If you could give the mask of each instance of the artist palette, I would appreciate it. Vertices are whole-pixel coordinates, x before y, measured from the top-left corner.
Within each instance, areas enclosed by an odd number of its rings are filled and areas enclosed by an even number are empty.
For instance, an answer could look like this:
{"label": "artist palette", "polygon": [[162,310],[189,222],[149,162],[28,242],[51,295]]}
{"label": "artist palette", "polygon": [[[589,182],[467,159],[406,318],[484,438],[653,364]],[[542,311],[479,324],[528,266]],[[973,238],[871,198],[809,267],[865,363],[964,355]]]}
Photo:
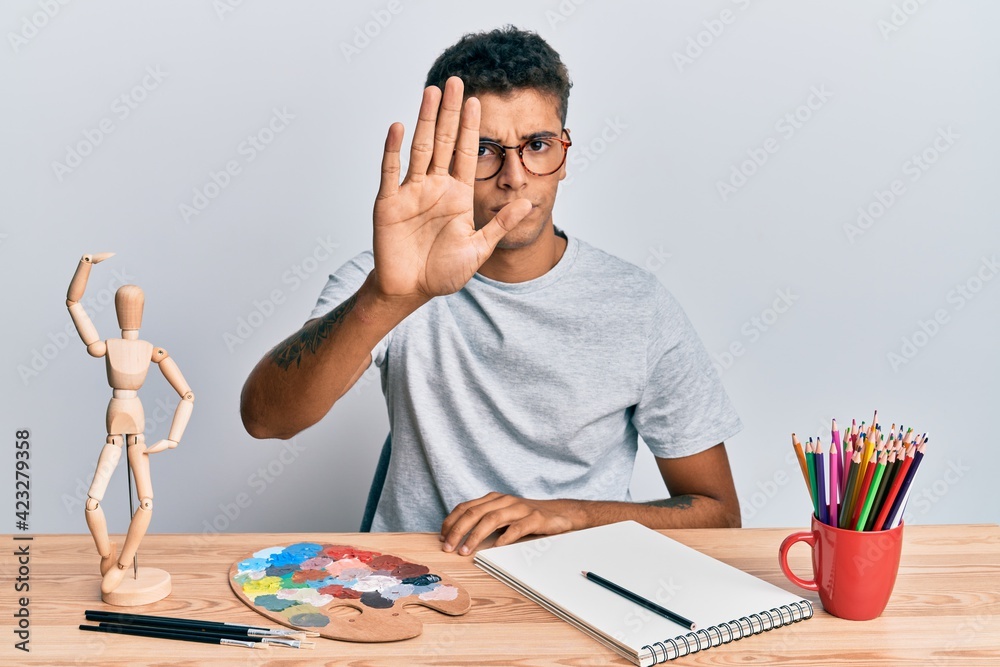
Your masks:
{"label": "artist palette", "polygon": [[[421,605],[449,615],[462,615],[471,607],[470,597],[464,589],[434,573],[428,567],[397,556],[344,545],[302,542],[261,549],[235,563],[230,570],[230,584],[237,597],[255,611],[283,625],[316,632],[327,638],[363,642],[395,641],[418,636],[422,630],[421,622],[404,611],[407,605]],[[349,616],[333,611],[339,607],[352,607],[362,613]]]}

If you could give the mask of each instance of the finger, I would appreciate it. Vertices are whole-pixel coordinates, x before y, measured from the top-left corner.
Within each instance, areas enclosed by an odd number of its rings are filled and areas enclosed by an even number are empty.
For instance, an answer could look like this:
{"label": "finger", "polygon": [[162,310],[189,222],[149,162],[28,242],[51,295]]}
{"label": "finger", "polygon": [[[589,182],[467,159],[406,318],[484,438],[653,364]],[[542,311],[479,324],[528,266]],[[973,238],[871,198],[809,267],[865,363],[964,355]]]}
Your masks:
{"label": "finger", "polygon": [[459,514],[457,521],[453,524],[445,536],[444,551],[453,551],[462,541],[466,534],[471,531],[485,514],[491,511],[505,507],[518,500],[508,496],[502,496],[467,508]]}
{"label": "finger", "polygon": [[525,518],[531,514],[533,510],[525,505],[521,504],[517,504],[488,512],[481,517],[479,521],[468,533],[464,543],[459,550],[460,554],[467,555],[476,549],[482,541],[488,537],[495,531]]}
{"label": "finger", "polygon": [[458,504],[446,518],[442,524],[440,539],[445,540],[452,527],[468,509],[493,500],[504,495],[494,491],[487,494],[485,496]]}
{"label": "finger", "polygon": [[91,263],[95,264],[99,263],[115,255],[115,252],[107,252],[95,254],[91,256]]}
{"label": "finger", "polygon": [[504,532],[500,535],[496,541],[495,546],[500,546],[512,543],[523,537],[540,532],[546,532],[540,530],[544,524],[543,518],[537,510],[522,519],[511,523]]}
{"label": "finger", "polygon": [[475,233],[473,239],[477,246],[479,257],[482,263],[490,256],[502,238],[531,212],[531,203],[525,199],[518,199],[502,208],[492,220]]}
{"label": "finger", "polygon": [[454,178],[470,185],[474,185],[477,161],[478,162],[479,132],[481,117],[481,106],[478,99],[471,96],[465,103],[463,112],[461,116],[461,125],[452,169]]}
{"label": "finger", "polygon": [[436,123],[434,139],[434,149],[431,164],[427,174],[447,174],[452,160],[458,134],[464,86],[461,78],[452,75],[446,82]]}
{"label": "finger", "polygon": [[405,180],[416,182],[423,180],[432,156],[434,141],[434,132],[438,108],[442,92],[435,85],[425,88],[411,146],[409,165]]}
{"label": "finger", "polygon": [[399,156],[403,136],[405,131],[401,123],[393,123],[389,129],[384,147],[384,153],[381,166],[381,179],[377,199],[382,199],[394,196],[398,192],[399,186],[400,161]]}

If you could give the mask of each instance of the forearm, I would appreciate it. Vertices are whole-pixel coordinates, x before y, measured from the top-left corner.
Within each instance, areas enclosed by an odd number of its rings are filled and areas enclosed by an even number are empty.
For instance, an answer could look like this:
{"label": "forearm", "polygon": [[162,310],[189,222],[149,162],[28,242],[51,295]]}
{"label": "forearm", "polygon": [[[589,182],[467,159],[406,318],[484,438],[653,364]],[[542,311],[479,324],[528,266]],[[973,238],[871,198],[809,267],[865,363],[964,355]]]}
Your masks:
{"label": "forearm", "polygon": [[654,529],[683,528],[740,527],[741,520],[738,506],[708,496],[691,494],[642,503],[602,501],[562,500],[557,502],[566,503],[566,510],[572,514],[575,529],[592,527],[620,521],[633,520]]}
{"label": "forearm", "polygon": [[257,438],[288,438],[319,421],[342,395],[346,393],[369,364],[371,351],[390,330],[426,301],[415,299],[386,299],[374,289],[373,271],[358,292],[328,314],[311,322],[271,350],[256,366],[245,383],[241,397],[241,416],[248,433]]}
{"label": "forearm", "polygon": [[89,278],[91,268],[93,264],[91,255],[84,255],[80,261],[68,288],[66,304],[77,331],[92,356],[103,356],[104,347],[96,328],[80,302],[84,294]]}

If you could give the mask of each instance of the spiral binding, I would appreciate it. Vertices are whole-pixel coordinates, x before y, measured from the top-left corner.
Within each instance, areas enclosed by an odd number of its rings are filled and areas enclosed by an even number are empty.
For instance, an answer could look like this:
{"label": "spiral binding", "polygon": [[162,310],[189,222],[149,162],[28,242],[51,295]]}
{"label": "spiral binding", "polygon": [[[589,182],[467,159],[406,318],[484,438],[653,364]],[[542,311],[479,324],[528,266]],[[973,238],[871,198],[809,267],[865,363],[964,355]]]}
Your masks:
{"label": "spiral binding", "polygon": [[701,629],[676,638],[643,646],[643,650],[649,650],[655,663],[661,663],[705,649],[729,643],[751,635],[758,634],[811,617],[814,612],[812,604],[807,599],[758,613],[748,615],[735,620],[705,629]]}

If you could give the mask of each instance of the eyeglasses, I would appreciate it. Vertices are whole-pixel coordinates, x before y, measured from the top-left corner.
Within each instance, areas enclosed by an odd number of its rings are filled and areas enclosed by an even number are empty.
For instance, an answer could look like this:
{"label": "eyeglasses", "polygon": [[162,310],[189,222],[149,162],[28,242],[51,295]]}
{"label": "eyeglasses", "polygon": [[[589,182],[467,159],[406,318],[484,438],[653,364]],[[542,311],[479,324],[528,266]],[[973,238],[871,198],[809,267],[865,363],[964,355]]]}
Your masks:
{"label": "eyeglasses", "polygon": [[[505,162],[506,151],[517,149],[518,156],[525,170],[532,175],[539,176],[551,175],[560,169],[565,162],[568,147],[572,145],[571,139],[566,140],[554,137],[541,137],[528,140],[516,146],[506,146],[490,141],[480,141],[476,173],[476,181],[490,180],[501,171]],[[570,137],[569,130],[564,128],[565,136]]]}

